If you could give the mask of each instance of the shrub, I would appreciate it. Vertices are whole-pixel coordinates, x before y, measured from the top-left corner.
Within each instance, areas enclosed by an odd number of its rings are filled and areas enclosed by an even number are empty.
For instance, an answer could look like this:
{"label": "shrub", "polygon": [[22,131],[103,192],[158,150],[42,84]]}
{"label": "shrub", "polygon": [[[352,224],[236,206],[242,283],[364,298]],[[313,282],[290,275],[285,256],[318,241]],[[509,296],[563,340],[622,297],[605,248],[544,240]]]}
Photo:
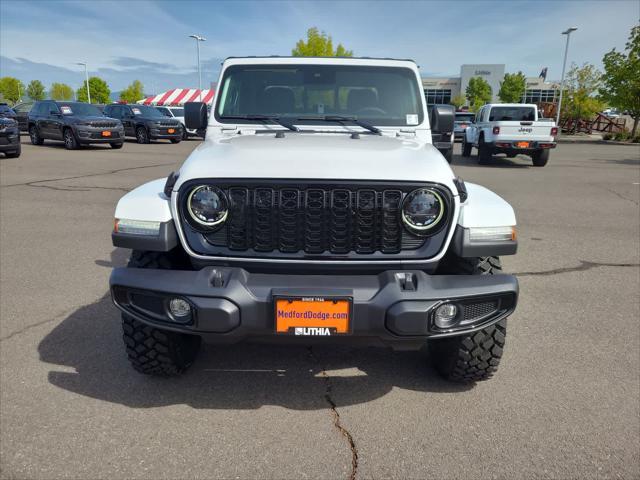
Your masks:
{"label": "shrub", "polygon": [[605,133],[603,136],[603,140],[612,140],[613,138],[613,134],[611,133]]}
{"label": "shrub", "polygon": [[634,143],[640,143],[640,135],[637,135],[639,136],[634,137],[632,141]]}
{"label": "shrub", "polygon": [[618,141],[625,141],[629,139],[631,137],[630,136],[629,132],[625,131],[617,133],[616,133],[614,138]]}

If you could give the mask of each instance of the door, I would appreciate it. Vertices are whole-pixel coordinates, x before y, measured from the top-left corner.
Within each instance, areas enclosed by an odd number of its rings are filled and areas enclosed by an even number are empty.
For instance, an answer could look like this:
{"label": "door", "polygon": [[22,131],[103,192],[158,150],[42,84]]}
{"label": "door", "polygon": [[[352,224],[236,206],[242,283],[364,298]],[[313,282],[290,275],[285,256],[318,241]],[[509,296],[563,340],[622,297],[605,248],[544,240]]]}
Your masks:
{"label": "door", "polygon": [[38,109],[36,123],[39,133],[42,138],[51,139],[56,137],[52,136],[53,131],[51,119],[52,102],[47,101],[42,103]]}
{"label": "door", "polygon": [[124,126],[125,130],[125,136],[135,136],[135,125],[133,113],[130,106],[121,106],[120,109],[121,115],[121,120]]}
{"label": "door", "polygon": [[48,111],[48,121],[50,132],[51,138],[61,140],[63,140],[63,128],[64,124],[63,115],[59,107],[55,102],[51,102]]}

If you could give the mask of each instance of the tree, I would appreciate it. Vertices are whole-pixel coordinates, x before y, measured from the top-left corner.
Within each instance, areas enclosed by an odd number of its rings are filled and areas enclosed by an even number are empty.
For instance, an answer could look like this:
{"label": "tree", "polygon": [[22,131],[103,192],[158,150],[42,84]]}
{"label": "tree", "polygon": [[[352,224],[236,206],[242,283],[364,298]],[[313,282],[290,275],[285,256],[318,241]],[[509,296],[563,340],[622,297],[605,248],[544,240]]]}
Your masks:
{"label": "tree", "polygon": [[615,48],[603,56],[604,73],[602,77],[602,83],[599,92],[602,97],[610,106],[615,107],[623,111],[628,111],[633,120],[633,125],[631,135],[635,137],[640,117],[640,26],[634,26],[625,47],[625,53],[617,52]]}
{"label": "tree", "polygon": [[143,84],[138,80],[134,80],[130,85],[120,92],[120,100],[129,103],[134,103],[144,98],[143,88],[144,90]]}
{"label": "tree", "polygon": [[599,99],[595,97],[601,82],[601,73],[591,64],[585,63],[581,67],[573,63],[567,75],[565,86],[565,100],[562,106],[562,116],[566,118],[588,120],[603,108],[603,104]]}
{"label": "tree", "polygon": [[509,103],[516,103],[520,102],[526,89],[526,76],[520,71],[515,74],[506,73],[502,82],[500,82],[500,88],[498,96],[502,102]]}
{"label": "tree", "polygon": [[5,77],[0,78],[0,93],[4,99],[13,104],[17,103],[25,92],[25,88],[23,83],[19,80],[17,78],[5,76]]}
{"label": "tree", "polygon": [[28,85],[26,91],[30,99],[35,101],[44,99],[46,95],[44,85],[38,80],[32,80]]}
{"label": "tree", "polygon": [[492,90],[488,82],[480,77],[472,77],[470,80],[465,92],[467,99],[472,110],[475,111],[485,104],[490,102],[492,98]]}
{"label": "tree", "polygon": [[295,47],[292,51],[292,56],[307,56],[330,57],[336,56],[343,57],[353,57],[353,51],[347,50],[342,44],[338,44],[337,48],[334,50],[331,36],[328,36],[325,32],[321,32],[315,27],[307,29],[307,42],[302,39],[297,42]]}
{"label": "tree", "polygon": [[458,109],[466,104],[466,100],[464,96],[460,94],[457,95],[451,98],[450,103],[450,104],[454,106]]}
{"label": "tree", "polygon": [[[107,83],[99,77],[94,76],[89,78],[89,83],[91,103],[105,104],[110,102],[110,90]],[[79,102],[87,102],[88,100],[86,88],[86,81],[77,91],[77,97]]]}
{"label": "tree", "polygon": [[52,83],[50,90],[50,98],[54,100],[71,100],[73,97],[73,92],[72,88],[68,85],[63,83]]}

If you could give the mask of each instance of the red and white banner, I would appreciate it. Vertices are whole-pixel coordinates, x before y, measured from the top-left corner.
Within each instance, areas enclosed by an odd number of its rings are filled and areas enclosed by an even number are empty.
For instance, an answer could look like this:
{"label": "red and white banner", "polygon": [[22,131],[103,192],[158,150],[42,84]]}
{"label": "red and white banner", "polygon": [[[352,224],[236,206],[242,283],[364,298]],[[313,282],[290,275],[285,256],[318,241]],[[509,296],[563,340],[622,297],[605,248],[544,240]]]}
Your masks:
{"label": "red and white banner", "polygon": [[163,106],[180,106],[187,102],[192,102],[199,101],[210,104],[212,102],[215,91],[212,89],[205,89],[201,90],[197,89],[173,89],[137,102],[138,104]]}

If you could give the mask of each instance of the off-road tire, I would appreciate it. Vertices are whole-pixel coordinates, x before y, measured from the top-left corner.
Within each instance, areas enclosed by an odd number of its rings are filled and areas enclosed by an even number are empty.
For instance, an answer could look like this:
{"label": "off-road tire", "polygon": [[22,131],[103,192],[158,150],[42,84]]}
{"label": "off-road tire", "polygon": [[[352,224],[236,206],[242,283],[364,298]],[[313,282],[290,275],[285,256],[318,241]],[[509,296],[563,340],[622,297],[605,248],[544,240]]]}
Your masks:
{"label": "off-road tire", "polygon": [[[428,347],[431,361],[441,376],[448,380],[463,383],[468,383],[485,380],[491,377],[497,369],[504,350],[506,331],[506,318],[483,329],[466,335],[430,340]],[[461,258],[451,254],[445,258],[437,272],[441,274],[479,275],[490,275],[502,272],[501,264],[498,257]]]}
{"label": "off-road tire", "polygon": [[115,143],[110,143],[111,148],[114,149],[121,149],[123,147],[123,143],[121,142],[116,143],[114,142]]}
{"label": "off-road tire", "polygon": [[79,148],[79,144],[71,128],[65,128],[63,131],[63,135],[64,145],[65,149],[70,150],[75,150]]}
{"label": "off-road tire", "polygon": [[34,145],[43,145],[44,141],[44,140],[39,134],[38,129],[36,125],[31,125],[28,130],[31,142]]}
{"label": "off-road tire", "polygon": [[541,167],[545,166],[548,162],[550,154],[550,150],[546,149],[545,149],[537,151],[533,155],[532,153],[532,157],[533,165],[537,167]]}
{"label": "off-road tire", "polygon": [[486,146],[485,142],[483,137],[480,137],[478,145],[478,163],[481,165],[486,165],[490,163],[492,158],[492,152],[490,148]]}
{"label": "off-road tire", "polygon": [[469,157],[471,156],[472,148],[472,144],[466,142],[466,136],[463,136],[461,148],[462,148],[462,156],[465,157]]}
{"label": "off-road tire", "polygon": [[[143,374],[168,377],[179,375],[189,368],[196,359],[201,343],[201,337],[159,329],[141,322],[123,313],[122,320],[123,338],[128,358],[134,369]],[[133,250],[128,264],[128,268],[142,268],[165,269],[180,268],[184,267],[183,262],[188,261],[184,252],[175,250],[171,252],[147,252]]]}
{"label": "off-road tire", "polygon": [[150,142],[149,136],[147,131],[146,128],[142,127],[137,127],[135,132],[136,134],[136,140],[138,144],[149,144]]}

